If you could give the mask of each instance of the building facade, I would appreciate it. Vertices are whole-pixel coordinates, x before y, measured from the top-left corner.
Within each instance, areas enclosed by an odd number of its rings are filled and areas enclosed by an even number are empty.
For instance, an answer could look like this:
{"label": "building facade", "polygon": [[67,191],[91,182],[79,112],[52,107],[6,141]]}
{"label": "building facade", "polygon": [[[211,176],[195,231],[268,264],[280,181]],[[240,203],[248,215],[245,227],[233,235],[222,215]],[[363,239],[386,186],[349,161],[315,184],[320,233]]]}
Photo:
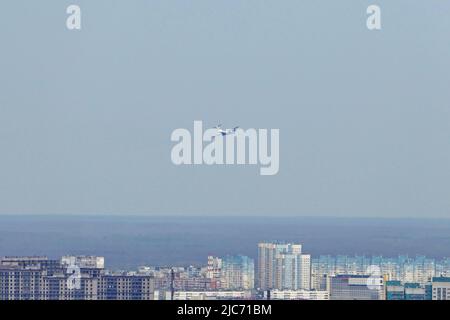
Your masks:
{"label": "building facade", "polygon": [[432,300],[450,300],[450,277],[433,277],[432,280]]}
{"label": "building facade", "polygon": [[254,260],[246,256],[240,255],[235,256],[227,256],[222,259],[221,282],[221,288],[225,290],[252,290],[254,287]]}
{"label": "building facade", "polygon": [[[370,276],[368,275],[337,275],[330,278],[330,300],[384,300],[383,285],[378,286],[374,286],[368,285]],[[379,284],[383,281],[379,279]]]}
{"label": "building facade", "polygon": [[[316,290],[271,290],[270,293],[270,299],[273,300],[329,300],[329,292],[325,290],[320,291]],[[268,298],[266,293],[264,298]]]}
{"label": "building facade", "polygon": [[311,256],[302,253],[302,245],[298,244],[263,243],[258,243],[258,250],[257,286],[262,290],[276,289],[281,290],[310,290],[311,286]]}
{"label": "building facade", "polygon": [[[174,293],[174,300],[238,300],[251,299],[252,295],[251,291],[178,291]],[[169,292],[165,292],[163,296],[160,295],[160,299],[166,300],[170,300],[171,297]]]}
{"label": "building facade", "polygon": [[405,283],[403,284],[399,281],[385,281],[385,294],[386,300],[428,300],[426,289],[426,286],[422,286],[418,283]]}
{"label": "building facade", "polygon": [[0,300],[146,300],[153,299],[154,285],[154,277],[149,275],[117,275],[105,274],[103,257],[64,257],[60,260],[52,260],[45,257],[6,257],[0,259]]}

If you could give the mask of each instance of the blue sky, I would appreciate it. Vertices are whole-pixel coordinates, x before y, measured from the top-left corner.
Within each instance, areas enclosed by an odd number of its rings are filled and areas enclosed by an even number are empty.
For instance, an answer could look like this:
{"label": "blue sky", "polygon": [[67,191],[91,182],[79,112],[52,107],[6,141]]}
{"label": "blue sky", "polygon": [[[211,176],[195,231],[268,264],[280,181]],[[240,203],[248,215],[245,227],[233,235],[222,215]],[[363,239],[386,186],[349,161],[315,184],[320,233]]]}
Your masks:
{"label": "blue sky", "polygon": [[[450,217],[450,41],[450,2],[433,0],[423,1],[299,1],[221,0],[35,1],[3,1],[0,16],[0,213],[91,214],[97,213],[128,214],[271,215],[425,217]],[[174,166],[170,160],[170,133],[177,128],[192,128],[194,120],[202,120],[205,124],[280,129],[280,170],[277,176],[259,176],[259,166]],[[70,31],[65,28],[66,7],[74,2],[82,8],[82,31]],[[366,7],[375,3],[382,8],[382,31],[370,32],[366,27]]]}

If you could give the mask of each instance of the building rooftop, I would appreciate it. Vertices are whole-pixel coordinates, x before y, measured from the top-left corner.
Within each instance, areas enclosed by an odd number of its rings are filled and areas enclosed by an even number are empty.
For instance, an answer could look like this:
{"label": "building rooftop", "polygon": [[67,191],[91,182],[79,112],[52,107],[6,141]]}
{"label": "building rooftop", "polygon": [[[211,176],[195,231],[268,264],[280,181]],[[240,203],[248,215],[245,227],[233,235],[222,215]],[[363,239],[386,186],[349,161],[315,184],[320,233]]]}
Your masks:
{"label": "building rooftop", "polygon": [[385,282],[386,286],[400,286],[402,285],[401,281],[399,281],[389,280],[391,281],[387,281]]}
{"label": "building rooftop", "polygon": [[450,282],[450,277],[433,277],[432,280],[432,282]]}

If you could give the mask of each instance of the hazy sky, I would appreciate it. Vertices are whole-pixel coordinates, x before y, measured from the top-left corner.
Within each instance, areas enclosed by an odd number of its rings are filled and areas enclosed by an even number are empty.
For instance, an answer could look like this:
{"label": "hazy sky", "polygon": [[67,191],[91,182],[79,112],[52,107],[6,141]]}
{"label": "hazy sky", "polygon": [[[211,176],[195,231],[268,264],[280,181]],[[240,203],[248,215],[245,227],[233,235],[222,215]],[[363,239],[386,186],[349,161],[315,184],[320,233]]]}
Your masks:
{"label": "hazy sky", "polygon": [[[0,12],[0,213],[46,213],[183,214],[232,215],[243,214],[416,217],[450,217],[450,1],[434,0],[359,1],[279,0],[145,0],[45,1],[3,0]],[[203,120],[204,124],[280,129],[280,172],[274,176],[259,176],[259,166],[174,166],[170,159],[170,133],[177,128],[192,128],[194,120]],[[382,7],[382,31],[371,32],[366,27],[366,7],[375,3]],[[66,30],[66,7],[74,2],[82,8],[82,31]]]}

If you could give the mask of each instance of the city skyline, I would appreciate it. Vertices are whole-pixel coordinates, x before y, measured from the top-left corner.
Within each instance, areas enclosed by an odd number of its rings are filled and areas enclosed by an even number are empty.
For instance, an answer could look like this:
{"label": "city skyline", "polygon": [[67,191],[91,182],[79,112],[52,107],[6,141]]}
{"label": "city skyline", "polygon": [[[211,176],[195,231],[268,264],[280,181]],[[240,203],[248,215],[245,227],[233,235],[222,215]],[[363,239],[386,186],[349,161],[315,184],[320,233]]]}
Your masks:
{"label": "city skyline", "polygon": [[302,250],[303,244],[278,241],[270,243],[258,243],[258,264],[254,263],[253,259],[240,255],[228,255],[223,257],[209,256],[202,266],[172,266],[164,267],[142,266],[135,270],[111,270],[106,268],[104,257],[81,255],[74,256],[66,255],[57,260],[42,256],[30,256],[0,257],[0,300],[201,300],[205,299],[226,300],[246,300],[251,299],[280,300],[450,300],[450,258],[438,261],[424,257],[410,258],[401,256],[396,259],[377,257],[326,257],[312,258]]}
{"label": "city skyline", "polygon": [[310,313],[362,317],[392,315],[391,309],[399,308],[402,317],[449,308],[438,301],[450,301],[450,18],[450,0],[323,0],[128,0],[3,0],[0,17],[0,309],[20,317],[24,311],[63,318],[70,315],[82,319],[100,312],[99,316],[181,319],[287,318]]}

